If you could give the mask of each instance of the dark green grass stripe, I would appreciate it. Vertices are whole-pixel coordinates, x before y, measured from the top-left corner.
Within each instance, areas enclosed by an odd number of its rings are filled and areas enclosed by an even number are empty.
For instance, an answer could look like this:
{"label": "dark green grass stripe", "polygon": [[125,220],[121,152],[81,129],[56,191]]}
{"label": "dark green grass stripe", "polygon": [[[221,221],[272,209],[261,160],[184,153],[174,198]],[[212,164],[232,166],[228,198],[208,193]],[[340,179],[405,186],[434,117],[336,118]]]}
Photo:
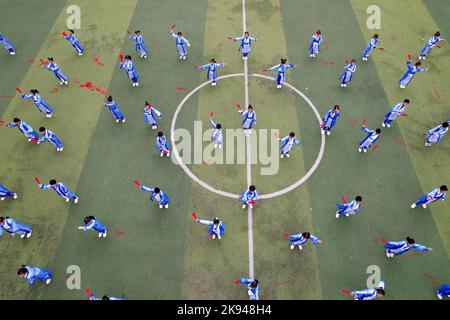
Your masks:
{"label": "dark green grass stripe", "polygon": [[0,46],[0,118],[11,100],[10,97],[16,94],[14,89],[19,85],[27,72],[30,68],[31,64],[30,60],[34,58],[48,34],[65,3],[64,1],[54,0],[48,0],[40,1],[38,7],[34,1],[22,1],[19,3],[13,0],[0,0],[0,20],[2,24],[1,32],[6,38],[14,43],[16,54],[15,56],[9,56],[9,52]]}
{"label": "dark green grass stripe", "polygon": [[[318,170],[308,183],[308,189],[311,197],[314,227],[325,242],[319,252],[319,270],[325,298],[333,299],[346,298],[339,293],[342,288],[354,289],[366,286],[366,268],[373,264],[380,266],[382,275],[389,284],[389,299],[416,298],[431,298],[433,284],[415,280],[431,267],[445,274],[448,260],[432,219],[427,215],[411,217],[409,205],[413,196],[422,193],[420,185],[405,147],[394,142],[401,134],[395,126],[382,134],[379,149],[364,156],[357,152],[358,142],[364,137],[359,129],[361,119],[365,117],[370,128],[379,126],[384,113],[390,106],[372,61],[360,66],[352,84],[345,91],[339,87],[338,77],[342,72],[345,58],[358,58],[368,39],[363,39],[349,1],[340,1],[323,3],[304,1],[300,4],[282,0],[281,5],[287,36],[289,58],[300,64],[299,71],[292,75],[293,83],[302,88],[309,87],[309,96],[323,113],[331,104],[342,105],[342,116],[328,141],[325,156]],[[379,238],[384,237],[390,240],[400,240],[407,235],[414,235],[418,242],[432,245],[435,249],[432,255],[387,261]],[[360,216],[335,221],[334,214],[336,210],[334,203],[340,200],[340,193],[350,198],[360,193],[365,198]],[[328,50],[323,47],[318,59],[311,61],[306,51],[312,34],[318,27],[322,30]],[[299,119],[301,126],[316,125],[306,119]],[[324,65],[323,61],[334,61],[336,65]],[[314,160],[306,158],[306,164]]]}

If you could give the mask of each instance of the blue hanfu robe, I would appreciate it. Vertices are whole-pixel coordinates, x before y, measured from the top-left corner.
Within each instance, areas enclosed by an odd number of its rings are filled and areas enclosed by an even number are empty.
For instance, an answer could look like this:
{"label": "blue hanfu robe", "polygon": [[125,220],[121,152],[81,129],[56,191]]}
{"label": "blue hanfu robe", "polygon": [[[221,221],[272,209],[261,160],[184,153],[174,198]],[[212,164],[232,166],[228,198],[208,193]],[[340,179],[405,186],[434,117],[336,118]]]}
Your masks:
{"label": "blue hanfu robe", "polygon": [[247,285],[248,293],[250,297],[251,300],[259,300],[259,289],[260,291],[259,282],[255,289],[251,287],[251,283],[255,281],[255,279],[253,278],[242,278],[241,276],[240,280],[240,284],[242,284]]}
{"label": "blue hanfu robe", "polygon": [[4,230],[5,231],[12,235],[17,234],[21,235],[25,235],[31,233],[33,229],[29,226],[18,221],[14,220],[10,218],[6,218],[3,224],[4,225],[0,224],[0,238],[2,235]]}
{"label": "blue hanfu robe", "polygon": [[298,147],[300,146],[300,142],[297,137],[294,137],[286,136],[280,139],[281,143],[281,148],[280,146],[281,152],[281,154],[284,155],[289,154],[292,149],[294,144]]}
{"label": "blue hanfu robe", "polygon": [[338,78],[341,79],[341,84],[346,84],[352,81],[353,76],[356,71],[357,67],[356,64],[353,64],[351,63],[345,67],[344,70],[343,74]]}
{"label": "blue hanfu robe", "polygon": [[154,188],[146,186],[147,185],[142,185],[142,190],[152,193],[151,194],[149,198],[149,199],[152,203],[155,200],[157,202],[161,205],[165,205],[169,204],[169,198],[161,189],[159,193],[155,193]]}
{"label": "blue hanfu robe", "polygon": [[153,127],[157,126],[158,122],[158,118],[161,118],[162,114],[161,112],[160,112],[152,106],[149,108],[148,109],[146,105],[144,108],[144,118],[145,122],[150,124]]}
{"label": "blue hanfu robe", "polygon": [[27,272],[25,276],[25,278],[29,283],[30,285],[34,285],[36,281],[37,280],[46,281],[50,279],[52,279],[52,274],[51,270],[30,266],[26,266]]}
{"label": "blue hanfu robe", "polygon": [[320,45],[322,44],[323,40],[322,36],[315,33],[312,37],[312,41],[308,48],[309,52],[311,55],[315,55],[319,53],[320,49]]}
{"label": "blue hanfu robe", "polygon": [[179,53],[181,57],[183,57],[187,55],[187,51],[186,46],[190,46],[190,44],[188,40],[182,36],[179,37],[175,32],[171,31],[171,33],[172,37],[176,39],[176,46]]}
{"label": "blue hanfu robe", "polygon": [[162,153],[167,154],[170,152],[170,146],[165,136],[164,135],[161,137],[157,137],[156,140],[156,145],[158,152]]}
{"label": "blue hanfu robe", "polygon": [[277,76],[275,80],[278,85],[284,84],[286,81],[286,71],[291,68],[294,67],[294,64],[280,64],[269,68],[270,71],[277,70]]}
{"label": "blue hanfu robe", "polygon": [[67,187],[61,182],[59,182],[54,185],[49,185],[41,184],[40,189],[47,190],[54,190],[59,196],[64,198],[67,199],[77,199],[78,197]]}
{"label": "blue hanfu robe", "polygon": [[130,38],[128,39],[135,41],[135,44],[136,52],[139,52],[141,55],[141,57],[146,57],[148,53],[148,50],[145,45],[144,42],[143,36],[139,35],[133,35],[128,37]]}
{"label": "blue hanfu robe", "polygon": [[253,201],[256,202],[258,198],[258,194],[256,190],[254,191],[250,191],[250,189],[247,189],[247,191],[241,194],[239,198],[243,203],[243,204],[247,205],[249,201]]}
{"label": "blue hanfu robe", "polygon": [[63,148],[63,144],[62,143],[59,139],[54,133],[53,131],[46,129],[44,133],[42,135],[40,139],[40,142],[43,143],[47,141],[51,142],[52,144],[56,146],[57,149],[61,149]]}
{"label": "blue hanfu robe", "polygon": [[383,247],[387,249],[386,252],[392,254],[396,255],[396,256],[404,254],[404,253],[410,251],[408,250],[414,249],[418,250],[422,252],[426,252],[429,251],[427,247],[419,244],[414,243],[416,244],[409,245],[406,240],[402,240],[404,241],[394,242],[387,242]]}
{"label": "blue hanfu robe", "polygon": [[39,137],[39,135],[34,131],[32,127],[25,122],[21,120],[19,124],[14,123],[14,122],[7,125],[7,127],[13,128],[17,127],[21,133],[27,137],[30,140],[36,139],[36,141]]}
{"label": "blue hanfu robe", "polygon": [[379,288],[383,288],[384,290],[384,282],[382,281],[381,280],[377,288],[370,288],[363,290],[355,291],[351,292],[354,294],[354,300],[371,300],[377,298],[377,289]]}
{"label": "blue hanfu robe", "polygon": [[356,200],[352,200],[347,204],[343,203],[343,204],[336,203],[337,208],[338,206],[338,211],[335,213],[342,215],[348,214],[351,215],[355,215],[359,213],[360,209],[360,203],[356,203],[358,202]]}
{"label": "blue hanfu robe", "polygon": [[66,75],[60,70],[58,65],[54,62],[51,62],[46,65],[41,68],[43,68],[53,72],[58,81],[60,81],[60,84],[67,82],[68,79]]}
{"label": "blue hanfu robe", "polygon": [[385,118],[383,122],[383,123],[388,124],[390,124],[398,118],[400,114],[403,114],[406,109],[406,106],[402,103],[404,102],[401,102],[397,104],[385,114]]}
{"label": "blue hanfu robe", "polygon": [[99,221],[95,219],[91,219],[91,220],[88,224],[84,224],[82,230],[85,231],[93,230],[98,232],[99,233],[103,234],[107,233],[107,230],[105,226]]}
{"label": "blue hanfu robe", "polygon": [[325,115],[323,117],[323,122],[324,124],[322,129],[330,132],[331,130],[334,126],[336,122],[338,117],[340,116],[340,112],[338,111],[334,111],[333,109],[329,109]]}
{"label": "blue hanfu robe", "polygon": [[408,70],[407,70],[399,81],[399,84],[406,87],[412,80],[415,74],[419,72],[422,72],[427,71],[423,68],[417,67],[414,65],[413,65],[411,61],[407,61],[406,64]]}
{"label": "blue hanfu robe", "polygon": [[14,197],[16,194],[16,193],[11,191],[4,186],[4,185],[0,183],[0,198],[10,197]]}
{"label": "blue hanfu robe", "polygon": [[13,55],[15,53],[14,49],[14,45],[13,42],[12,42],[7,39],[0,33],[0,44]]}
{"label": "blue hanfu robe", "polygon": [[443,296],[441,295],[446,295],[450,297],[450,284],[443,284],[438,290],[437,288],[436,294],[440,295]]}
{"label": "blue hanfu robe", "polygon": [[241,42],[238,50],[242,52],[243,56],[243,57],[247,57],[248,53],[251,51],[252,43],[252,42],[257,40],[256,38],[248,36],[249,37],[242,36],[244,37],[238,37],[233,39],[234,42],[240,41]]}
{"label": "blue hanfu robe", "polygon": [[221,63],[211,63],[201,66],[200,65],[200,70],[208,70],[207,73],[207,80],[211,81],[212,82],[216,82],[217,80],[218,75],[217,68],[222,68],[224,67],[224,63],[223,62]]}
{"label": "blue hanfu robe", "polygon": [[224,144],[223,143],[223,136],[222,129],[217,129],[216,127],[216,123],[212,120],[214,119],[210,118],[210,124],[213,129],[212,138],[215,144],[220,145]]}
{"label": "blue hanfu robe", "polygon": [[113,116],[116,120],[121,120],[125,119],[124,115],[121,112],[118,106],[114,100],[113,101],[104,103],[104,106],[109,109],[109,110]]}
{"label": "blue hanfu robe", "polygon": [[371,38],[371,39],[364,50],[363,49],[362,56],[364,58],[368,58],[371,54],[372,52],[377,46],[380,42],[380,40],[379,39]]}
{"label": "blue hanfu robe", "polygon": [[54,108],[50,105],[38,94],[25,94],[20,97],[25,100],[32,99],[34,103],[40,112],[45,113],[50,116],[53,112]]}
{"label": "blue hanfu robe", "polygon": [[75,35],[76,34],[70,34],[64,37],[64,38],[69,41],[72,46],[76,51],[79,55],[82,55],[84,53],[84,49],[82,45],[80,43]]}
{"label": "blue hanfu robe", "polygon": [[426,57],[431,51],[434,46],[439,42],[445,41],[444,40],[440,38],[433,35],[434,36],[430,37],[428,41],[425,45],[421,50],[419,56],[422,57]]}
{"label": "blue hanfu robe", "polygon": [[438,200],[443,201],[445,200],[446,196],[446,192],[443,192],[439,189],[441,188],[436,188],[427,194],[419,198],[415,203],[416,206],[420,205],[429,204],[438,201]]}
{"label": "blue hanfu robe", "polygon": [[298,234],[294,234],[289,236],[288,241],[293,245],[297,246],[299,245],[303,245],[309,240],[315,245],[317,245],[319,243],[320,239],[317,237],[311,234],[309,239],[304,238],[302,234],[302,233]]}
{"label": "blue hanfu robe", "polygon": [[448,131],[449,130],[447,126],[447,128],[445,128],[441,125],[427,131],[426,142],[430,144],[436,144],[440,142],[440,141]]}
{"label": "blue hanfu robe", "polygon": [[372,145],[376,143],[380,136],[375,130],[371,130],[365,127],[362,127],[361,130],[367,132],[368,134],[360,143],[359,145],[361,149],[367,149],[371,147]]}
{"label": "blue hanfu robe", "polygon": [[120,64],[120,69],[124,69],[126,71],[127,75],[133,84],[138,83],[139,79],[139,77],[132,61],[130,60],[125,60],[124,62]]}
{"label": "blue hanfu robe", "polygon": [[207,225],[210,227],[208,231],[209,235],[223,236],[224,235],[225,225],[222,221],[219,221],[219,224],[217,225],[214,224],[214,221],[210,220],[200,220],[202,219],[198,220],[199,223]]}
{"label": "blue hanfu robe", "polygon": [[239,113],[243,116],[242,125],[244,129],[251,129],[256,122],[256,113],[254,110],[251,114],[248,110],[244,111],[239,111]]}

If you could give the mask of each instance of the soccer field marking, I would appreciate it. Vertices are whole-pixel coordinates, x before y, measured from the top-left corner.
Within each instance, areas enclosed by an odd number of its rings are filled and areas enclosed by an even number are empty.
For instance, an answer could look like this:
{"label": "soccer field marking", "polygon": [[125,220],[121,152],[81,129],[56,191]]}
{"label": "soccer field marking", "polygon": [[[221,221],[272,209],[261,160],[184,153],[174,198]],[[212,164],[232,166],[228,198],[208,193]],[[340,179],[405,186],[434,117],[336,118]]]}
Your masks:
{"label": "soccer field marking", "polygon": [[[248,239],[249,261],[249,277],[254,278],[254,270],[253,229],[253,210],[249,205],[247,210],[248,214]],[[251,169],[251,139],[249,134],[246,138],[246,164],[247,186],[249,186],[252,184]],[[248,64],[246,58],[244,61],[244,102],[245,108],[247,108],[249,104],[248,76]],[[246,17],[245,0],[242,0],[242,6],[243,28],[243,35],[246,31]]]}
{"label": "soccer field marking", "polygon": [[[216,194],[229,198],[235,199],[239,199],[239,195],[217,189],[200,179],[189,169],[180,156],[176,145],[175,136],[175,128],[177,119],[180,112],[185,103],[198,91],[204,87],[210,84],[210,82],[206,81],[195,88],[186,95],[179,104],[173,116],[170,130],[171,142],[173,147],[173,151],[172,153],[180,166],[189,177],[205,189]],[[269,199],[283,195],[295,189],[307,181],[312,175],[318,167],[323,157],[325,148],[325,136],[321,134],[321,144],[319,152],[313,165],[304,176],[292,184],[278,191],[266,194],[261,194],[259,198],[262,199]],[[299,90],[285,81],[284,85],[296,93],[304,99],[313,111],[320,125],[321,123],[320,114],[310,99]],[[240,77],[244,76],[244,73],[235,73],[217,77],[218,80],[235,77]],[[249,74],[249,76],[261,78],[273,81],[275,81],[275,78],[265,75],[255,73]]]}

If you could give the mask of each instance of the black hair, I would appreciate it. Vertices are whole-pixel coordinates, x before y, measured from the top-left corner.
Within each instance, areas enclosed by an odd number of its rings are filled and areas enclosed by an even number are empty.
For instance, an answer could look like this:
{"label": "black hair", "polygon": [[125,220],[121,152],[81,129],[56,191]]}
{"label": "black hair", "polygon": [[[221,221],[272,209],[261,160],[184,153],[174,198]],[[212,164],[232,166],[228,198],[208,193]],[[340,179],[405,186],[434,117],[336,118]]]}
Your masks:
{"label": "black hair", "polygon": [[182,36],[182,32],[178,31],[180,32],[177,32],[178,37],[179,36]]}
{"label": "black hair", "polygon": [[216,61],[213,57],[210,61],[211,62],[216,63]]}
{"label": "black hair", "polygon": [[53,57],[47,57],[48,60],[53,62],[54,61]]}
{"label": "black hair", "polygon": [[164,135],[162,131],[159,131],[157,135],[158,137],[162,137]]}
{"label": "black hair", "polygon": [[126,55],[125,58],[126,59],[131,60],[131,56],[130,55]]}
{"label": "black hair", "polygon": [[295,133],[294,132],[290,132],[289,135],[290,137],[294,137],[295,135]]}
{"label": "black hair", "polygon": [[433,35],[437,37],[440,36],[440,32],[438,31]]}
{"label": "black hair", "polygon": [[95,217],[93,216],[86,216],[83,221],[84,221],[85,224],[88,224],[91,220],[95,220]]}
{"label": "black hair", "polygon": [[9,217],[6,217],[0,216],[0,223],[5,222],[3,221]]}
{"label": "black hair", "polygon": [[336,109],[340,110],[340,109],[339,105],[335,105],[333,109]]}
{"label": "black hair", "polygon": [[257,279],[253,279],[255,280],[250,284],[252,288],[256,288],[257,287],[259,282],[258,281]]}
{"label": "black hair", "polygon": [[308,232],[303,232],[302,235],[305,239],[309,239],[311,234]]}
{"label": "black hair", "polygon": [[374,131],[378,134],[382,133],[381,132],[381,129],[379,128],[378,128]]}
{"label": "black hair", "polygon": [[68,29],[69,32],[74,33],[74,30],[72,29]]}
{"label": "black hair", "polygon": [[244,35],[247,34],[249,35],[249,33],[250,32],[246,31],[245,30]]}
{"label": "black hair", "polygon": [[374,34],[373,38],[378,39],[379,35],[378,34]]}
{"label": "black hair", "polygon": [[155,187],[154,190],[155,193],[160,193],[160,191],[161,191],[159,187]]}
{"label": "black hair", "polygon": [[409,99],[405,99],[404,102],[409,104],[410,102],[410,100]]}
{"label": "black hair", "polygon": [[140,30],[136,30],[135,33],[140,33],[141,31]]}
{"label": "black hair", "polygon": [[25,274],[29,271],[27,269],[23,264],[21,268],[20,267],[17,273],[18,275]]}
{"label": "black hair", "polygon": [[216,128],[219,129],[223,128],[222,127],[221,124],[216,124]]}
{"label": "black hair", "polygon": [[110,300],[110,298],[106,295],[104,295],[101,300]]}
{"label": "black hair", "polygon": [[359,195],[355,197],[355,200],[361,202],[362,201],[362,197]]}
{"label": "black hair", "polygon": [[442,185],[441,187],[440,185],[440,191],[448,191],[448,187],[446,185]]}
{"label": "black hair", "polygon": [[253,106],[250,104],[249,103],[248,110],[250,107],[253,111]]}
{"label": "black hair", "polygon": [[406,238],[408,244],[414,244],[415,242],[415,240],[414,239],[409,237],[408,235]]}
{"label": "black hair", "polygon": [[13,122],[17,123],[15,122],[20,122],[21,120],[20,119],[16,117],[16,118],[13,119]]}
{"label": "black hair", "polygon": [[216,217],[213,221],[214,224],[219,224],[220,222],[220,220]]}
{"label": "black hair", "polygon": [[449,123],[447,122],[445,122],[441,125],[445,128],[447,128],[449,125]]}
{"label": "black hair", "polygon": [[107,101],[110,102],[113,100],[112,96],[111,95],[107,97]]}
{"label": "black hair", "polygon": [[416,66],[421,66],[421,62],[416,62],[415,66],[418,67]]}
{"label": "black hair", "polygon": [[356,60],[354,58],[353,60],[352,58],[351,63],[355,62],[356,64]]}
{"label": "black hair", "polygon": [[45,127],[40,127],[39,130],[39,132],[45,132]]}
{"label": "black hair", "polygon": [[250,191],[255,191],[256,189],[257,188],[253,185],[250,185],[249,188]]}
{"label": "black hair", "polygon": [[281,64],[285,64],[286,63],[287,59],[285,59],[281,58]]}
{"label": "black hair", "polygon": [[50,185],[53,185],[57,183],[55,179],[51,179],[49,182]]}

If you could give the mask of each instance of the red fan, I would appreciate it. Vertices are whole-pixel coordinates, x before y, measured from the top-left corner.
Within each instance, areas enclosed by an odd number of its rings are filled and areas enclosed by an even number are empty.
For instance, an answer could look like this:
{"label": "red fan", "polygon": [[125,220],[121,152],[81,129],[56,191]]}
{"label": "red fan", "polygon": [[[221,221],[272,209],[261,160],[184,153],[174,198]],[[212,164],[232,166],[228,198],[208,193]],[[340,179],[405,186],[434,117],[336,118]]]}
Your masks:
{"label": "red fan", "polygon": [[63,37],[67,37],[67,33],[66,32],[62,32],[61,34]]}
{"label": "red fan", "polygon": [[4,123],[4,120],[1,120],[0,118],[0,125],[1,127]]}
{"label": "red fan", "polygon": [[348,204],[346,200],[342,194],[341,197],[341,198],[345,204]]}
{"label": "red fan", "polygon": [[240,110],[242,109],[239,103],[238,105],[237,103],[236,108]]}
{"label": "red fan", "polygon": [[36,176],[34,178],[37,184],[40,185],[41,185],[39,178]]}
{"label": "red fan", "polygon": [[412,60],[412,56],[409,52],[408,54],[408,60],[411,61]]}
{"label": "red fan", "polygon": [[249,200],[248,203],[253,205],[253,204],[257,203],[255,201],[251,200]]}
{"label": "red fan", "polygon": [[346,294],[351,295],[351,292],[347,290],[343,289],[342,288],[341,292]]}
{"label": "red fan", "polygon": [[41,64],[43,65],[47,65],[48,61],[44,61],[43,59],[40,59]]}
{"label": "red fan", "polygon": [[199,70],[200,68],[200,66],[194,66],[194,69]]}
{"label": "red fan", "polygon": [[35,138],[31,140],[31,142],[36,143],[40,140],[37,139]]}
{"label": "red fan", "polygon": [[366,125],[366,119],[365,117],[362,121],[362,126],[365,127]]}
{"label": "red fan", "polygon": [[176,24],[175,23],[169,28],[172,30],[176,28]]}
{"label": "red fan", "polygon": [[86,289],[85,291],[87,295],[88,295],[90,300],[94,300],[94,298],[93,298],[91,293],[89,289]]}
{"label": "red fan", "polygon": [[289,234],[287,233],[283,233],[283,235],[285,238],[289,238]]}
{"label": "red fan", "polygon": [[426,136],[428,134],[426,132],[422,132],[421,134],[422,136]]}
{"label": "red fan", "polygon": [[141,185],[137,179],[133,181],[135,182],[134,183],[140,188],[141,188]]}
{"label": "red fan", "polygon": [[212,118],[213,116],[213,112],[210,112],[209,116]]}
{"label": "red fan", "polygon": [[240,284],[240,280],[238,279],[239,280],[234,280],[235,285],[236,284]]}
{"label": "red fan", "polygon": [[192,217],[196,220],[198,220],[198,215],[197,217],[196,213],[192,213]]}
{"label": "red fan", "polygon": [[233,37],[229,36],[228,35],[227,39],[231,40],[235,39]]}
{"label": "red fan", "polygon": [[129,35],[133,35],[132,34],[128,29],[127,32]]}
{"label": "red fan", "polygon": [[15,89],[18,93],[23,94],[23,93],[20,88],[17,88]]}
{"label": "red fan", "polygon": [[119,56],[118,56],[121,62],[123,62],[123,54],[119,54]]}
{"label": "red fan", "polygon": [[270,69],[264,68],[260,70],[263,72],[268,72],[269,70]]}
{"label": "red fan", "polygon": [[381,51],[382,51],[386,50],[382,47],[378,48],[377,49]]}
{"label": "red fan", "polygon": [[399,114],[399,116],[403,117],[407,117],[408,115],[409,114],[401,113],[403,114]]}

